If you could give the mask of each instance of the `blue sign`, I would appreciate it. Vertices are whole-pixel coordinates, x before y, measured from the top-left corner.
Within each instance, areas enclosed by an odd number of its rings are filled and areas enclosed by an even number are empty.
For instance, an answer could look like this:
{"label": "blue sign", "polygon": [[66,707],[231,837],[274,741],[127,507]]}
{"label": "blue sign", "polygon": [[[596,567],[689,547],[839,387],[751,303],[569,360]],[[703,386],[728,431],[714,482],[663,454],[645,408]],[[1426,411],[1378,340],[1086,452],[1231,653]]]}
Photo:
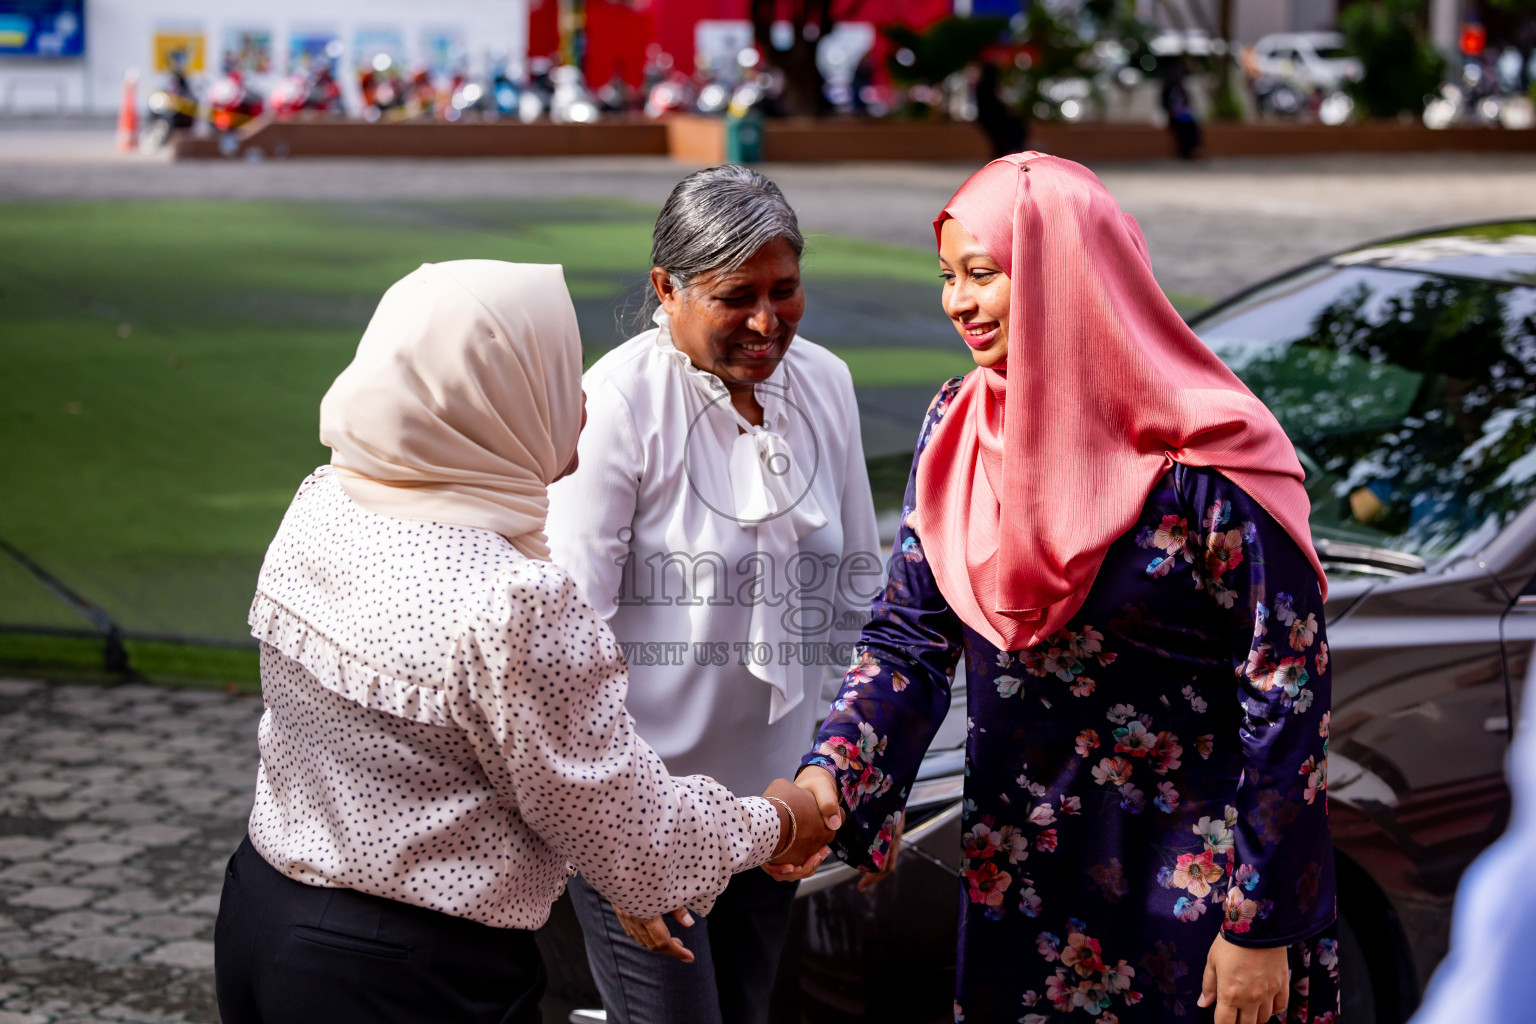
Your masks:
{"label": "blue sign", "polygon": [[0,56],[47,57],[81,57],[84,52],[84,0],[0,0]]}
{"label": "blue sign", "polygon": [[971,9],[972,16],[999,16],[1010,17],[1021,13],[1026,4],[1020,0],[972,0]]}

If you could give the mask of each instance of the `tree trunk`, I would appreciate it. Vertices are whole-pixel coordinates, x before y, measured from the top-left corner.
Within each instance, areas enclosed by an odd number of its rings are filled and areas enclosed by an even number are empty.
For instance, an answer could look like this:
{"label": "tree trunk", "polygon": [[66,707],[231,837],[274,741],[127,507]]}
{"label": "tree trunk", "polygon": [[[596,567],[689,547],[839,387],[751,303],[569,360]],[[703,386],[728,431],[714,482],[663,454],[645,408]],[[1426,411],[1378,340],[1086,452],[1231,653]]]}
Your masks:
{"label": "tree trunk", "polygon": [[1233,52],[1233,16],[1234,0],[1218,0],[1217,33],[1224,44],[1226,52],[1218,65],[1217,80],[1218,95],[1227,96],[1231,87],[1231,73],[1235,56]]}
{"label": "tree trunk", "polygon": [[781,72],[784,78],[783,99],[787,114],[815,117],[824,111],[824,81],[816,61],[819,39],[833,29],[832,0],[788,0],[788,19],[793,29],[793,40],[788,51],[777,51],[772,44],[772,27],[781,6],[778,0],[752,0],[750,10],[756,46],[766,62]]}

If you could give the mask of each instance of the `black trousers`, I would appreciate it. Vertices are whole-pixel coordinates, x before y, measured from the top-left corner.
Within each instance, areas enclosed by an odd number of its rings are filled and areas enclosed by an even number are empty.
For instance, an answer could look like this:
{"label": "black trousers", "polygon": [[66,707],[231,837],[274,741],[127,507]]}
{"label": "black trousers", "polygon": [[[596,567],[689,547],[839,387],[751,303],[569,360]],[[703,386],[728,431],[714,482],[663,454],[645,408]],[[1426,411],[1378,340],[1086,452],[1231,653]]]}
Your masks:
{"label": "black trousers", "polygon": [[225,1024],[379,1024],[431,1022],[474,1024],[539,1024],[545,974],[532,932],[497,928],[348,889],[313,887],[287,878],[264,861],[246,838],[229,861],[215,931],[215,969],[219,1010]]}

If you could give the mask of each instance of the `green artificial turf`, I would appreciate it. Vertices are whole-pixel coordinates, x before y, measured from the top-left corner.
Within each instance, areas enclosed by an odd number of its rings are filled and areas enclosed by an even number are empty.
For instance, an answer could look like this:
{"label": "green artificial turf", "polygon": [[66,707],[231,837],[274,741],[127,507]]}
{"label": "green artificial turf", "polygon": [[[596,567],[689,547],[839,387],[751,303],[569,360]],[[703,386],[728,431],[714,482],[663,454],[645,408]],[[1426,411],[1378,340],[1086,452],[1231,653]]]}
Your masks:
{"label": "green artificial turf", "polygon": [[[587,199],[537,202],[164,202],[10,204],[0,212],[0,536],[105,609],[131,631],[238,639],[262,554],[299,480],[328,456],[316,437],[318,400],[347,361],[382,291],[422,262],[475,257],[563,264],[575,299],[618,303],[647,270],[653,209],[627,203]],[[826,236],[811,238],[806,269],[819,278],[901,288],[932,283],[931,256],[915,250]],[[965,365],[962,352],[866,349],[849,353],[856,381],[867,384],[934,383]],[[9,562],[0,557],[0,624],[83,625],[79,617]],[[15,637],[0,646],[0,664],[70,663],[64,640],[21,650]],[[190,666],[192,674],[221,674],[205,666]]]}
{"label": "green artificial turf", "polygon": [[[125,644],[135,677],[177,687],[220,689],[237,693],[260,693],[259,656],[255,649],[235,649],[216,646],[129,640]],[[24,676],[68,682],[111,683],[126,681],[120,674],[109,672],[104,667],[105,646],[101,639],[6,633],[0,633],[0,676]]]}
{"label": "green artificial turf", "polygon": [[[595,324],[645,280],[654,208],[617,201],[582,199],[557,201],[375,202],[338,203],[157,201],[0,204],[0,537],[94,601],[130,632],[232,639],[246,637],[245,615],[262,555],[298,482],[329,455],[317,440],[317,404],[348,359],[382,292],[420,263],[465,258],[564,263],[573,298]],[[924,251],[830,236],[809,237],[806,274],[834,301],[930,307],[914,288],[938,288],[933,256]],[[934,348],[892,347],[854,315],[841,338],[817,338],[847,358],[857,387],[933,387],[972,364],[940,320]],[[145,674],[247,685],[256,677],[252,652],[134,643],[129,651]],[[0,555],[0,625],[84,626],[80,617]],[[100,662],[99,642],[13,636],[0,634],[0,673],[51,664],[88,673]],[[910,457],[903,455],[872,464],[882,495],[898,502]],[[614,341],[588,337],[588,359]]]}

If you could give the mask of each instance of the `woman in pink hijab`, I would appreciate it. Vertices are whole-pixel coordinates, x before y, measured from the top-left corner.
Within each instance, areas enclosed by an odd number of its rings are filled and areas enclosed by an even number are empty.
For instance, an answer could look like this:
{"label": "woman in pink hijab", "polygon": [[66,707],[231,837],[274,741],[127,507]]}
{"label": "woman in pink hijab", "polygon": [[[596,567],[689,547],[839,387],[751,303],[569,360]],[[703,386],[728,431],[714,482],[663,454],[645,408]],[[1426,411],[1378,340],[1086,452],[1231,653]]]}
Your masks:
{"label": "woman in pink hijab", "polygon": [[969,720],[961,902],[963,906],[955,1016],[967,1024],[1205,1020],[1234,1024],[1281,1020],[1334,1024],[1339,1006],[1333,863],[1325,797],[1330,678],[1322,616],[1326,583],[1311,542],[1302,468],[1275,418],[1188,329],[1155,283],[1142,234],[1090,171],[1070,161],[1026,152],[993,162],[970,178],[935,220],[945,307],[978,367],[941,388],[921,430],[888,584],[863,632],[860,653],[797,781],[817,794],[824,814],[847,811],[835,848],[845,860],[875,874],[887,867],[915,769],[948,708],[954,667],[965,656]]}

